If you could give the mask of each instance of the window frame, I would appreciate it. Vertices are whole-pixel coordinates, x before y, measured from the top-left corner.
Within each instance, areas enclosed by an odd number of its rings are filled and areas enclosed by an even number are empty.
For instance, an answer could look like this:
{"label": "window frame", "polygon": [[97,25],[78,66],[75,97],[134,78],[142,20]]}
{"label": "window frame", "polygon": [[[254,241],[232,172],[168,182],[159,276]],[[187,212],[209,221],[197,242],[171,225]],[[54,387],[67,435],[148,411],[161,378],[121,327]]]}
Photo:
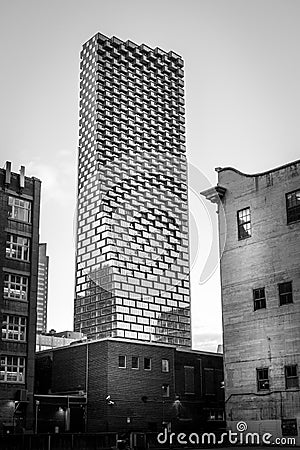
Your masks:
{"label": "window frame", "polygon": [[[255,288],[251,291],[253,291],[253,303],[254,311],[256,311],[262,309],[266,309],[266,300],[265,287],[261,287],[259,288]],[[263,290],[264,295],[261,297],[255,298],[255,294],[257,291],[261,291]],[[259,307],[257,305],[258,303]]]}
{"label": "window frame", "polygon": [[[269,368],[267,367],[256,368],[257,391],[269,391],[270,389],[270,383]],[[263,371],[267,371],[267,378],[261,378],[260,379],[259,374],[264,372]],[[261,383],[266,383],[267,381],[268,387],[263,387]]]}
{"label": "window frame", "polygon": [[[238,236],[238,240],[244,240],[249,238],[252,237],[252,229],[251,212],[251,208],[248,206],[237,211],[237,220]],[[242,222],[241,221],[240,213],[241,213],[247,210],[249,210],[249,215],[250,219],[246,221]],[[249,224],[250,224],[250,234],[249,231],[242,226]],[[242,230],[244,234],[245,233],[248,233],[248,235],[242,235]]]}
{"label": "window frame", "polygon": [[[134,370],[139,370],[140,366],[140,363],[139,356],[132,356],[131,361],[131,369]],[[137,363],[137,367],[134,367],[133,364],[133,359],[136,358]]]}
{"label": "window frame", "polygon": [[170,360],[166,358],[162,358],[161,363],[161,372],[164,373],[169,373],[170,371]]}
{"label": "window frame", "polygon": [[[17,274],[13,273],[6,273],[4,274],[3,297],[5,298],[14,299],[14,300],[27,302],[28,301],[29,289],[29,277],[27,276]],[[17,289],[18,285],[21,288],[19,289],[20,295],[14,295],[11,293],[18,291]],[[18,277],[20,277],[20,283],[16,282]],[[15,280],[12,279],[14,276]],[[7,292],[5,291],[7,288]],[[15,286],[15,288],[12,287]],[[8,278],[7,280],[5,279]]]}
{"label": "window frame", "polygon": [[[286,281],[284,282],[278,283],[278,288],[279,302],[279,306],[283,306],[288,304],[292,304],[293,302],[293,285],[292,281]],[[281,287],[285,286],[283,285],[290,285],[290,291],[286,292],[280,292]],[[286,302],[286,298],[290,299],[288,302],[287,300]],[[283,301],[282,302],[283,297],[285,300]],[[286,297],[287,296],[289,297]]]}
{"label": "window frame", "polygon": [[[31,239],[28,237],[21,236],[13,233],[7,233],[6,246],[6,258],[19,261],[30,262],[30,255]],[[18,241],[18,239],[23,239],[23,243],[14,242],[15,237]],[[18,257],[19,250],[20,252],[21,250],[21,257]],[[13,256],[14,252],[17,256]],[[27,241],[27,245],[26,246],[25,241]]]}
{"label": "window frame", "polygon": [[[289,207],[288,205],[289,199],[288,197],[294,194],[297,196],[297,192],[298,193],[300,194],[300,189],[296,189],[296,190],[289,192],[285,194],[286,202],[286,210],[287,224],[295,223],[300,221],[300,201],[298,206],[296,203],[296,206]],[[291,214],[291,209],[294,213],[294,209],[296,211],[295,215],[296,217],[297,218],[293,219],[290,218]],[[297,215],[298,213],[298,217]]]}
{"label": "window frame", "polygon": [[[285,381],[286,389],[300,388],[299,387],[299,382],[298,369],[298,365],[296,364],[292,364],[288,365],[285,365],[284,372],[285,370]],[[290,368],[295,368],[296,375],[288,375],[288,373],[287,373]],[[290,383],[294,385],[292,385],[288,386],[288,385],[291,380],[292,382]],[[294,383],[294,379],[297,382],[295,383]]]}
{"label": "window frame", "polygon": [[168,383],[164,383],[162,386],[162,398],[169,398],[170,396],[170,385]]}
{"label": "window frame", "polygon": [[[118,367],[122,369],[126,369],[127,365],[127,361],[125,360],[127,360],[126,355],[119,355],[118,358]],[[120,364],[121,358],[124,358],[124,365],[122,365]]]}
{"label": "window frame", "polygon": [[[14,220],[30,224],[32,223],[32,202],[29,200],[14,196],[10,195],[8,197],[8,216],[10,220]],[[14,217],[15,215],[17,216],[21,212],[20,216],[24,215],[22,219],[22,217]],[[18,205],[15,203],[19,202],[20,204]],[[27,219],[26,217],[27,214]]]}
{"label": "window frame", "polygon": [[[13,383],[24,384],[26,375],[26,360],[24,356],[6,355],[1,355],[0,360],[0,383]],[[15,372],[17,379],[8,379],[8,374],[10,374],[10,378]],[[8,370],[8,368],[15,369],[17,370]],[[4,367],[4,370],[1,369]]]}
{"label": "window frame", "polygon": [[[27,336],[27,319],[25,316],[21,316],[9,314],[3,314],[3,317],[1,326],[1,330],[2,340],[21,342],[26,342]],[[18,337],[9,337],[10,333],[11,334]],[[24,323],[21,322],[24,321]],[[6,321],[5,319],[6,316]]]}
{"label": "window frame", "polygon": [[[152,358],[150,357],[144,357],[143,367],[145,369],[143,370],[150,371],[152,370]],[[149,368],[146,368],[146,360],[150,361],[149,362]]]}
{"label": "window frame", "polygon": [[[193,366],[185,365],[184,368],[184,393],[188,395],[194,395],[195,393],[195,367]],[[193,378],[193,388],[192,390],[188,390],[188,386],[187,377],[186,375],[189,370],[191,374],[192,372]]]}

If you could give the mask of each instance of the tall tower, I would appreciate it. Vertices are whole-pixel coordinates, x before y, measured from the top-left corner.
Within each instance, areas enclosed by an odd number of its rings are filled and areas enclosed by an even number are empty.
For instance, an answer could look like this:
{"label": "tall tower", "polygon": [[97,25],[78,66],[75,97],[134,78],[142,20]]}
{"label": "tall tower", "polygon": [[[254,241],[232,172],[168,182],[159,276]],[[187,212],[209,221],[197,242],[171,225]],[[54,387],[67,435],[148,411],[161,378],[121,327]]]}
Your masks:
{"label": "tall tower", "polygon": [[38,281],[37,304],[37,333],[45,333],[47,329],[47,314],[48,292],[48,278],[49,258],[47,255],[47,243],[39,243],[39,253],[38,276]]}
{"label": "tall tower", "polygon": [[78,182],[76,275],[74,322],[75,331],[83,331],[89,338],[120,337],[187,346],[191,345],[189,261],[188,228],[187,167],[185,147],[183,59],[176,53],[120,40],[97,34],[84,44],[81,55],[80,108],[80,128]]}

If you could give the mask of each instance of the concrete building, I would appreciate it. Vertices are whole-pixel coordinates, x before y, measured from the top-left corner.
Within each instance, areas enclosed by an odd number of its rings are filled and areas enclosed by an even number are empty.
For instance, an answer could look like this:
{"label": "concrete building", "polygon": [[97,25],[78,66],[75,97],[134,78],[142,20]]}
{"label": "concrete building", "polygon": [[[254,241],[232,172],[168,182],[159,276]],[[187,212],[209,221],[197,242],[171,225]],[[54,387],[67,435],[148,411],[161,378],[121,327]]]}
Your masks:
{"label": "concrete building", "polygon": [[48,278],[49,262],[49,258],[47,255],[47,243],[39,243],[39,253],[38,276],[38,283],[37,306],[37,333],[46,333],[47,329],[47,317],[48,295]]}
{"label": "concrete building", "polygon": [[49,333],[39,334],[36,335],[36,351],[41,351],[50,349],[58,347],[63,347],[75,342],[82,341],[86,340],[86,336],[82,333],[70,331],[56,332],[53,329],[53,332],[50,331]]}
{"label": "concrete building", "polygon": [[[174,430],[215,430],[224,427],[224,392],[222,388],[223,374],[223,356],[219,354],[177,348],[163,344],[154,344],[115,338],[107,338],[38,353],[36,363],[36,399],[39,403],[38,429],[45,432],[52,431],[51,427],[58,426],[57,411],[61,408],[67,420],[62,417],[60,422],[61,430],[85,430],[90,433],[103,432],[116,432],[120,433],[141,432],[158,433],[165,425]],[[67,404],[67,396],[71,397],[71,406]]]}
{"label": "concrete building", "polygon": [[266,172],[253,175],[244,174],[232,168],[216,169],[218,173],[218,186],[202,193],[209,199],[219,204],[219,228],[221,256],[221,270],[224,346],[226,410],[228,426],[235,430],[236,423],[241,420],[247,423],[248,429],[260,433],[270,433],[275,437],[295,437],[299,446],[300,426],[300,399],[299,378],[300,354],[300,161],[296,161]]}
{"label": "concrete building", "polygon": [[5,168],[0,170],[0,318],[2,330],[0,344],[0,434],[6,431],[13,431],[18,432],[23,429],[32,429],[33,423],[34,356],[35,349],[36,315],[39,239],[40,183],[38,179],[25,177],[25,168],[22,166],[19,174],[11,172],[11,163],[7,162]]}
{"label": "concrete building", "polygon": [[[120,40],[115,37],[109,38],[99,33],[83,45],[81,54],[80,95],[80,130],[78,180],[78,207],[74,331],[83,331],[89,338],[118,337],[185,346],[191,346],[187,183],[187,165],[185,148],[183,59],[176,53]],[[161,326],[168,316],[168,327]]]}

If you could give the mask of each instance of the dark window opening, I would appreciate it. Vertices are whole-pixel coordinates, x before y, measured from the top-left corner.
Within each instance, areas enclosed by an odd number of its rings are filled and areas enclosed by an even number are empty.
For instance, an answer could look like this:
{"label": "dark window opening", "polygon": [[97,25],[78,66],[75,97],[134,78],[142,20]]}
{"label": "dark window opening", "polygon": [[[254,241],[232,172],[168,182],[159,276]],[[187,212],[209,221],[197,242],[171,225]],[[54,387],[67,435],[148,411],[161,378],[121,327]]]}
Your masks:
{"label": "dark window opening", "polygon": [[126,368],[126,356],[120,355],[119,358],[119,368]]}
{"label": "dark window opening", "polygon": [[269,390],[269,372],[268,368],[264,368],[260,369],[257,369],[257,387],[258,391],[267,390]]}
{"label": "dark window opening", "polygon": [[266,307],[265,288],[258,288],[253,290],[254,309],[254,311],[266,308]]}
{"label": "dark window opening", "polygon": [[190,366],[184,366],[184,375],[185,389],[185,393],[188,394],[194,394],[195,392],[194,367]]}
{"label": "dark window opening", "polygon": [[300,220],[300,189],[297,190],[286,195],[286,201],[287,219],[287,223],[291,223]]}
{"label": "dark window opening", "polygon": [[145,357],[144,360],[144,370],[151,370],[151,358],[149,358]]}
{"label": "dark window opening", "polygon": [[283,282],[285,283],[280,283],[278,286],[279,292],[279,296],[280,306],[291,303],[293,303],[292,283],[293,282]]}
{"label": "dark window opening", "polygon": [[139,357],[133,356],[132,359],[132,369],[139,369]]}
{"label": "dark window opening", "polygon": [[285,366],[285,373],[286,389],[294,388],[298,388],[299,386],[298,373],[297,369],[297,365],[288,365],[290,366]]}

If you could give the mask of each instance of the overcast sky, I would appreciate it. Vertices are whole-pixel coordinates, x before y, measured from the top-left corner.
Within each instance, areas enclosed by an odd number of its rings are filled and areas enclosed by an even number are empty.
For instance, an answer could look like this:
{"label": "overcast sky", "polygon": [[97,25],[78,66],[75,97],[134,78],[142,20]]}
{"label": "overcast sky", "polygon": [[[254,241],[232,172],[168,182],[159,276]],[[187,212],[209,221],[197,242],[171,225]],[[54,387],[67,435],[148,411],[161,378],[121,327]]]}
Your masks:
{"label": "overcast sky", "polygon": [[[190,176],[191,192],[190,203],[193,228],[192,239],[193,253],[192,284],[192,303],[194,347],[214,351],[221,340],[221,308],[219,275],[218,270],[209,279],[210,272],[202,273],[213,241],[216,237],[212,230],[216,219],[214,208],[199,198],[197,191],[216,184],[215,167],[233,166],[247,173],[260,172],[300,158],[300,153],[300,44],[300,2],[295,0],[103,0],[0,0],[0,49],[1,59],[0,82],[1,166],[8,160],[13,161],[13,171],[18,171],[21,164],[25,164],[27,175],[39,177],[42,181],[42,202],[40,236],[42,242],[47,242],[50,261],[48,328],[54,328],[58,331],[73,328],[74,258],[74,225],[78,136],[79,54],[82,44],[97,32],[148,45],[180,53],[185,61],[187,147],[187,155],[190,163],[201,176]],[[209,267],[218,265],[216,257]]]}

